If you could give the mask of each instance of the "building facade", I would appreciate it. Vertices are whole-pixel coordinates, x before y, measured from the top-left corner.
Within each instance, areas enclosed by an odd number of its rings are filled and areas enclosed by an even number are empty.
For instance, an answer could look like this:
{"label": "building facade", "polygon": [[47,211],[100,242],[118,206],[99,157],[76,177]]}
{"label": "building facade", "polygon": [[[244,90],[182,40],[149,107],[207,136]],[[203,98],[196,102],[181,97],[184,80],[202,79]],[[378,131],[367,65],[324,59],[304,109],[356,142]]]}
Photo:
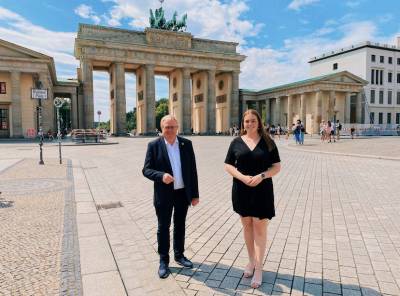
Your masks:
{"label": "building facade", "polygon": [[[68,107],[77,110],[77,93],[78,81],[58,81],[56,75],[55,67],[53,58],[21,46],[0,39],[0,137],[4,138],[35,137],[39,129],[39,111],[38,113],[39,101],[36,99],[32,99],[32,89],[37,88],[39,84],[41,88],[47,91],[47,99],[41,99],[42,127],[43,132],[55,131],[56,124],[55,117],[55,110],[53,104],[53,98],[60,95],[70,98]],[[69,116],[71,128],[78,128],[78,118]]]}
{"label": "building facade", "polygon": [[348,71],[370,82],[365,86],[362,99],[363,103],[362,119],[361,123],[372,124],[400,124],[400,37],[398,37],[397,46],[391,45],[367,42],[330,52],[313,58],[309,61],[310,65],[310,73],[312,77],[343,71]]}
{"label": "building facade", "polygon": [[309,79],[266,89],[258,91],[240,89],[240,99],[242,103],[241,113],[248,109],[250,103],[255,104],[257,109],[260,114],[265,110],[266,118],[265,124],[273,125],[277,126],[279,124],[283,127],[289,127],[299,119],[305,127],[307,133],[318,133],[321,121],[335,120],[339,120],[343,123],[355,123],[361,121],[362,103],[362,92],[363,88],[368,82],[353,74],[346,71],[336,73],[317,77]]}

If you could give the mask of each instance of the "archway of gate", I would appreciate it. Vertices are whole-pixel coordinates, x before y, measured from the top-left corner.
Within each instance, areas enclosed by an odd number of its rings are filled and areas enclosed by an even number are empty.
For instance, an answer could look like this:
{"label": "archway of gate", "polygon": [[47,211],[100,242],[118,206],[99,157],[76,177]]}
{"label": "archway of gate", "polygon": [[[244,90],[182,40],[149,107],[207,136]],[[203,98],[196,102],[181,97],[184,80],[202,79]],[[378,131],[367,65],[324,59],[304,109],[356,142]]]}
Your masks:
{"label": "archway of gate", "polygon": [[133,71],[136,77],[137,131],[142,134],[153,133],[156,127],[155,112],[155,105],[156,101],[154,76],[159,72],[163,75],[168,75],[169,81],[169,92],[170,112],[178,118],[181,128],[180,132],[190,134],[191,132],[206,133],[226,132],[234,124],[239,124],[239,98],[238,94],[239,83],[240,63],[245,57],[236,52],[237,43],[194,38],[190,33],[176,32],[147,28],[143,31],[126,30],[81,24],[75,42],[75,57],[80,60],[80,65],[78,78],[81,85],[80,101],[84,103],[79,111],[84,117],[83,123],[84,127],[92,127],[94,120],[93,91],[93,71],[102,67],[110,73],[110,94],[113,119],[113,130],[115,134],[126,134],[126,95],[124,75],[126,71]]}

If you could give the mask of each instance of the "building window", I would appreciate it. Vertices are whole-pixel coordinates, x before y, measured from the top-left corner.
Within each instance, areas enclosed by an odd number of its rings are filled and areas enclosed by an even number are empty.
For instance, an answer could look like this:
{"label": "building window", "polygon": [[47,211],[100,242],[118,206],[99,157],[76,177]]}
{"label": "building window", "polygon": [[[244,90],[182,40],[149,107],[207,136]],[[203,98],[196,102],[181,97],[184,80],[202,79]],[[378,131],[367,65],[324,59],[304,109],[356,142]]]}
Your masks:
{"label": "building window", "polygon": [[384,56],[380,56],[380,63],[384,63]]}
{"label": "building window", "polygon": [[381,90],[379,92],[379,104],[383,104],[384,98],[384,92],[385,91]]}
{"label": "building window", "polygon": [[387,113],[387,124],[391,124],[391,113]]}
{"label": "building window", "polygon": [[397,98],[396,102],[399,106],[400,104],[400,91],[398,91],[397,94]]}
{"label": "building window", "polygon": [[391,105],[392,103],[392,92],[390,89],[388,92],[388,104]]}
{"label": "building window", "polygon": [[400,113],[396,113],[396,124],[400,124]]}
{"label": "building window", "polygon": [[370,124],[374,124],[375,116],[374,112],[370,112]]}
{"label": "building window", "polygon": [[370,103],[373,104],[375,103],[375,90],[371,89],[370,94]]}
{"label": "building window", "polygon": [[0,82],[0,94],[6,94],[6,82]]}
{"label": "building window", "polygon": [[400,83],[400,73],[397,73],[397,83]]}
{"label": "building window", "polygon": [[376,56],[375,55],[371,55],[371,62],[375,62],[376,60]]}
{"label": "building window", "polygon": [[337,70],[338,68],[338,63],[334,63],[333,66],[333,70]]}
{"label": "building window", "polygon": [[376,70],[375,73],[375,78],[376,84],[379,84],[379,70]]}
{"label": "building window", "polygon": [[388,63],[391,64],[393,63],[393,58],[392,57],[388,57]]}
{"label": "building window", "polygon": [[371,71],[371,84],[375,84],[374,78],[375,76],[375,71],[373,68]]}
{"label": "building window", "polygon": [[400,58],[397,58],[397,64],[400,65]]}
{"label": "building window", "polygon": [[383,70],[380,70],[380,83],[378,84],[383,85]]}
{"label": "building window", "polygon": [[381,112],[379,112],[379,118],[378,121],[379,119],[378,123],[380,124],[383,124],[383,113]]}
{"label": "building window", "polygon": [[8,109],[0,109],[0,130],[7,130],[9,129],[8,124],[9,124],[8,113]]}
{"label": "building window", "polygon": [[393,76],[392,72],[388,72],[388,83],[392,83],[392,76]]}

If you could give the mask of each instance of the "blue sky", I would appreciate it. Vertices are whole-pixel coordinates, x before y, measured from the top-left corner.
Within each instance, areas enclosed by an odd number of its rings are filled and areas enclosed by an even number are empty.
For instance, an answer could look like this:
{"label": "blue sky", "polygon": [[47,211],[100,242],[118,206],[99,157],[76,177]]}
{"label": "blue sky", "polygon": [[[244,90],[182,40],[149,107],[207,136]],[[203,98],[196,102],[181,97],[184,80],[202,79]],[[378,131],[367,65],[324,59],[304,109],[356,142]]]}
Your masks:
{"label": "blue sky", "polygon": [[[240,75],[240,88],[259,89],[307,78],[309,69],[307,61],[312,57],[332,50],[369,40],[376,42],[396,44],[396,36],[400,36],[400,23],[395,13],[400,11],[400,0],[385,0],[381,1],[363,0],[236,0],[165,0],[163,6],[166,11],[166,17],[170,18],[174,10],[178,11],[179,16],[188,12],[188,31],[197,37],[239,42],[238,52],[247,56]],[[97,24],[122,28],[140,30],[148,25],[149,8],[157,8],[160,4],[158,0],[101,0],[97,1],[57,0],[0,0],[0,38],[32,49],[54,57],[59,79],[75,78],[78,63],[73,56],[74,40],[79,23]],[[102,110],[105,115],[104,119],[108,119],[108,76],[102,73],[95,73],[95,110]],[[127,109],[131,110],[135,103],[135,75],[126,75]],[[156,84],[157,98],[168,96],[168,83],[165,78],[157,77]]]}

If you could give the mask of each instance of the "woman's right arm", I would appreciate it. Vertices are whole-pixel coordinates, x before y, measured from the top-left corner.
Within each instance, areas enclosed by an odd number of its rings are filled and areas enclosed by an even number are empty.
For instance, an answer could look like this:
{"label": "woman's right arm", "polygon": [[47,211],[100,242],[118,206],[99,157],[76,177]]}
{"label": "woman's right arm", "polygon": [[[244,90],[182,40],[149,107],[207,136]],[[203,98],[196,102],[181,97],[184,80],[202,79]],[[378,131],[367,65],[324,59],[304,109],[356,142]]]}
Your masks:
{"label": "woman's right arm", "polygon": [[228,164],[225,163],[224,167],[226,172],[227,172],[233,177],[239,180],[245,184],[249,184],[251,180],[251,177],[243,174],[237,170],[237,168],[232,165]]}

